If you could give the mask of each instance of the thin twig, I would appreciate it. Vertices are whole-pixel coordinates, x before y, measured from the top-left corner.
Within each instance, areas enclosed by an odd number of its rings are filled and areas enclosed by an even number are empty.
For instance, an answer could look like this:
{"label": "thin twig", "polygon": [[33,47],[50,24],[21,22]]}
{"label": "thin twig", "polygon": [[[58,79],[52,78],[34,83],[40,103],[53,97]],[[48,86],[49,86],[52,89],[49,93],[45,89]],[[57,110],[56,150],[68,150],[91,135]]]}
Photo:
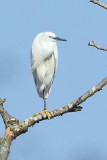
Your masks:
{"label": "thin twig", "polygon": [[98,0],[91,0],[89,1],[95,4],[99,5],[99,6],[104,8],[107,9],[107,5],[105,5]]}
{"label": "thin twig", "polygon": [[8,112],[4,109],[3,105],[6,100],[7,99],[0,99],[0,113],[3,119],[5,126],[6,128],[8,124],[8,122],[11,118],[11,117]]}
{"label": "thin twig", "polygon": [[105,51],[107,51],[107,48],[104,48],[96,44],[96,42],[92,41],[87,44],[90,46],[92,46],[97,48],[98,49]]}

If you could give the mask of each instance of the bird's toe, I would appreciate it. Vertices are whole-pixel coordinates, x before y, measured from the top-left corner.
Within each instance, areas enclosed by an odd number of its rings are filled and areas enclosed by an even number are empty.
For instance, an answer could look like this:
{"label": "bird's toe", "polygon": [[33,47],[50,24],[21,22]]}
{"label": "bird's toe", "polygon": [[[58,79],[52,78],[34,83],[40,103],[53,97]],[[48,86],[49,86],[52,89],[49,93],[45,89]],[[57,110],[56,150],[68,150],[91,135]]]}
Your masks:
{"label": "bird's toe", "polygon": [[41,114],[45,113],[49,121],[51,118],[52,116],[53,118],[53,112],[48,110],[45,110],[41,112]]}

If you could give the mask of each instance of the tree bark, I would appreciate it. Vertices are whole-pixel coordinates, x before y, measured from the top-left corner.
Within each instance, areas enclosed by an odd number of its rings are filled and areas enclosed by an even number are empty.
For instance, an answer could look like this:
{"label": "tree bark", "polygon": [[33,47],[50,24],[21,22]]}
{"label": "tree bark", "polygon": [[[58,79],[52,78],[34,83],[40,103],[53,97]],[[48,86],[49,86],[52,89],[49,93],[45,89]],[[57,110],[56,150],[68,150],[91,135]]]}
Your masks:
{"label": "tree bark", "polygon": [[0,160],[7,160],[8,156],[9,156],[10,150],[11,142],[6,140],[5,138],[1,138],[0,141]]}

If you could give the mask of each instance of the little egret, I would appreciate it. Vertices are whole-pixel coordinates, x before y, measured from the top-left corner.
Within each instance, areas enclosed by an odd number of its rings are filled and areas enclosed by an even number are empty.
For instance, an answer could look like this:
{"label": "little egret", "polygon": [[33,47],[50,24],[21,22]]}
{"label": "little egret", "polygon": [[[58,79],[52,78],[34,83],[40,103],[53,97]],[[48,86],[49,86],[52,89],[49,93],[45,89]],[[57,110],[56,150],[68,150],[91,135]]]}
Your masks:
{"label": "little egret", "polygon": [[[48,111],[51,115],[50,111],[46,110],[46,98],[49,96],[51,89],[52,84],[54,80],[55,74],[57,69],[58,59],[57,44],[55,43],[59,40],[60,41],[65,41],[67,40],[57,37],[54,33],[50,32],[42,32],[38,34],[33,41],[32,45],[31,60],[32,74],[33,72],[34,81],[36,85],[37,89],[37,91],[40,97],[43,98],[44,102],[44,109],[43,113],[44,112],[47,114]],[[48,113],[47,117],[49,115]]]}

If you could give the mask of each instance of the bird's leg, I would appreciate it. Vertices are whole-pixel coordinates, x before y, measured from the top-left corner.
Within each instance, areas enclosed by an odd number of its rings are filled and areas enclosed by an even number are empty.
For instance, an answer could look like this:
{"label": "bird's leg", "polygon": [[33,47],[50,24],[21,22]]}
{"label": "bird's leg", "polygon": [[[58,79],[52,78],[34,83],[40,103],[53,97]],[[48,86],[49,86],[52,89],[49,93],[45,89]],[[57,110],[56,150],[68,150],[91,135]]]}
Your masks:
{"label": "bird's leg", "polygon": [[43,97],[44,103],[44,110],[42,112],[34,114],[34,116],[37,116],[39,114],[44,114],[45,113],[49,121],[51,118],[52,116],[53,118],[53,112],[46,109],[46,98],[44,96],[44,92],[43,90],[43,95],[44,99]]}
{"label": "bird's leg", "polygon": [[47,110],[46,107],[46,99],[44,95],[44,90],[43,93],[44,106],[44,111],[40,113],[45,113],[49,120],[51,117],[52,115],[53,117],[53,115],[52,111]]}
{"label": "bird's leg", "polygon": [[44,110],[46,110],[46,98],[43,98],[44,102]]}

